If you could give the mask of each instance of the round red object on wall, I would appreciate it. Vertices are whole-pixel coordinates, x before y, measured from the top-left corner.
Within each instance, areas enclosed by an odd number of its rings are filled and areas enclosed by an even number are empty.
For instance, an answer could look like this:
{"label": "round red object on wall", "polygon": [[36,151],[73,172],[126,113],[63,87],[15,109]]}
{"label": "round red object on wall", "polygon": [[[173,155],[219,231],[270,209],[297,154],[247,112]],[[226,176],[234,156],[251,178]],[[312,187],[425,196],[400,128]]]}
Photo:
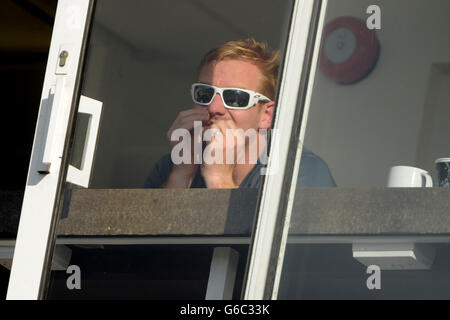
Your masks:
{"label": "round red object on wall", "polygon": [[368,74],[373,68],[377,62],[380,50],[379,42],[374,31],[367,28],[365,21],[352,17],[341,17],[332,21],[326,25],[321,46],[319,65],[319,69],[327,76],[338,83],[349,84],[360,80]]}

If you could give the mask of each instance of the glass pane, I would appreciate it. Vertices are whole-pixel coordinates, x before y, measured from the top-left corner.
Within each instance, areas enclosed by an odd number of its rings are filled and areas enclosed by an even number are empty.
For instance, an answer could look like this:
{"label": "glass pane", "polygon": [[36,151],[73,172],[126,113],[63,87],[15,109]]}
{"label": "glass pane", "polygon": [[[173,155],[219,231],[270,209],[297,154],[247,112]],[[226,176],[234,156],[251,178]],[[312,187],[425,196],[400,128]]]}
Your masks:
{"label": "glass pane", "polygon": [[[270,129],[278,80],[275,51],[285,48],[293,1],[286,1],[281,4],[270,1],[194,1],[98,0],[95,6],[81,86],[80,104],[72,139],[67,179],[60,204],[60,218],[47,298],[51,299],[104,298],[200,299],[216,297],[211,283],[219,281],[216,273],[218,261],[227,260],[237,276],[226,280],[234,283],[230,298],[240,298],[253,217],[256,209],[258,191],[263,178],[259,170],[264,163],[215,164],[206,162],[206,150],[219,140],[217,136],[206,138],[207,129]],[[203,140],[181,144],[185,133],[196,134],[197,130],[203,131]],[[197,87],[198,101],[194,106],[191,95],[191,85],[197,82],[208,85],[207,90]],[[178,163],[179,158],[184,161],[199,150],[203,158],[203,163]],[[207,52],[219,46],[220,50],[212,52],[198,73],[198,65]],[[262,74],[263,65],[272,74],[264,83]],[[92,170],[86,176],[84,172],[93,157]],[[265,151],[262,144],[258,149],[256,160]],[[236,88],[244,90],[227,90],[222,99],[222,88]],[[257,43],[251,41],[229,42],[253,37]],[[244,139],[245,146],[253,145],[250,137]],[[218,141],[210,155],[216,155]],[[268,97],[271,101],[258,97],[258,93]],[[94,156],[91,142],[96,139]],[[201,127],[195,127],[194,121],[199,121]]]}
{"label": "glass pane", "polygon": [[[315,75],[300,167],[278,294],[281,299],[448,299],[450,283],[449,252],[449,238],[444,236],[450,229],[447,218],[449,189],[445,187],[446,168],[449,159],[443,159],[437,169],[436,159],[450,158],[450,146],[445,138],[450,134],[449,120],[450,48],[448,15],[450,11],[450,3],[444,0],[428,1],[421,0],[375,1],[345,0],[328,2],[317,68]],[[442,175],[439,183],[438,169]]]}
{"label": "glass pane", "polygon": [[0,180],[0,300],[4,300],[6,296],[15,243],[18,227],[34,136],[39,110],[39,106],[51,37],[57,0],[41,1],[31,3],[8,1],[0,1],[0,64],[2,103],[2,113],[0,117],[0,146],[1,150],[0,165],[2,169],[2,176]]}

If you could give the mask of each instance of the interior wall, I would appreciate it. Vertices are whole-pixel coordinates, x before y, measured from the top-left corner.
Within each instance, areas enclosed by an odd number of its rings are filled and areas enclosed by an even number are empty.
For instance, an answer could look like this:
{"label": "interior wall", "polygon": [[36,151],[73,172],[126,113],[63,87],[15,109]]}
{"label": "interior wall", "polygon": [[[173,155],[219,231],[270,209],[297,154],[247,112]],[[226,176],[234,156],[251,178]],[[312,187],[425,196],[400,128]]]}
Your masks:
{"label": "interior wall", "polygon": [[[434,171],[435,154],[424,157],[417,156],[421,139],[425,105],[427,100],[432,64],[450,62],[450,42],[448,36],[450,25],[448,17],[450,12],[450,2],[445,0],[426,1],[418,0],[357,0],[328,1],[326,23],[339,16],[352,16],[367,20],[366,8],[374,3],[381,7],[381,30],[376,30],[381,47],[381,52],[377,65],[369,76],[353,85],[344,85],[338,84],[327,78],[319,71],[316,76],[305,140],[305,145],[327,161],[338,185],[342,187],[366,187],[377,186],[382,187],[386,185],[389,168],[396,165],[420,166]],[[449,157],[450,149],[441,150],[442,157]]]}
{"label": "interior wall", "polygon": [[[430,172],[434,172],[436,164],[432,161],[439,158],[450,158],[450,140],[447,138],[450,137],[450,127],[449,123],[450,115],[450,63],[435,63],[431,69],[431,74],[429,79],[423,119],[420,136],[419,146],[417,150],[417,162],[420,167]],[[437,186],[437,178],[435,181]]]}
{"label": "interior wall", "polygon": [[[57,0],[36,0],[30,5],[22,1],[1,0],[0,5],[0,86],[2,113],[0,117],[0,139],[1,153],[0,166],[3,170],[0,182],[0,237],[3,241],[15,238],[19,221],[20,213],[27,176],[38,114],[39,106],[56,8]],[[0,300],[6,299],[10,270],[6,268],[10,266],[11,260],[2,259],[3,266],[0,262]]]}

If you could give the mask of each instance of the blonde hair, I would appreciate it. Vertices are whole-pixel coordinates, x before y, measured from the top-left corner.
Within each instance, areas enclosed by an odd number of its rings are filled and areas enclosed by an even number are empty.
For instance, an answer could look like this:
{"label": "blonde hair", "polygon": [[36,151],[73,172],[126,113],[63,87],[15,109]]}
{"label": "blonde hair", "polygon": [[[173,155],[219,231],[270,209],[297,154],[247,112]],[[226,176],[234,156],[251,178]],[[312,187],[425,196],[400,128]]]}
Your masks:
{"label": "blonde hair", "polygon": [[278,50],[270,50],[266,42],[258,42],[253,38],[227,42],[207,52],[201,61],[197,71],[197,78],[203,67],[213,62],[219,62],[225,60],[232,60],[232,59],[249,61],[259,67],[263,77],[263,83],[261,89],[262,93],[274,101],[276,92],[279,72],[280,59],[280,54]]}

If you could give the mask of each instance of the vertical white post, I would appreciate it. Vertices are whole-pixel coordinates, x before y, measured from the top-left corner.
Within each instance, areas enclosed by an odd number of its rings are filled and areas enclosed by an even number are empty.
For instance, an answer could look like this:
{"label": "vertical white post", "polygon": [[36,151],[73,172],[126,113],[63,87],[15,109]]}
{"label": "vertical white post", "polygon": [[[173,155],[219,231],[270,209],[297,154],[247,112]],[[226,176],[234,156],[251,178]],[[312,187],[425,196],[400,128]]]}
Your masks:
{"label": "vertical white post", "polygon": [[207,287],[206,300],[231,300],[233,293],[239,256],[239,253],[230,247],[216,247],[214,250]]}
{"label": "vertical white post", "polygon": [[[296,186],[297,184],[298,173],[300,168],[300,162],[302,153],[303,145],[312,95],[313,88],[318,62],[322,37],[321,37],[323,30],[328,2],[328,0],[322,0],[321,9],[316,33],[316,37],[314,45],[314,51],[311,64],[310,75],[308,81],[308,87],[305,99],[303,113],[303,121],[300,128],[300,134],[293,174],[292,186]],[[292,211],[296,191],[296,187],[292,187],[291,189],[288,203],[286,207],[286,214],[282,234],[282,238],[279,252],[279,256],[275,273],[275,280],[272,295],[272,299],[276,299],[278,296],[278,292],[281,276],[285,253],[287,240],[289,231]]]}
{"label": "vertical white post", "polygon": [[278,135],[283,139],[273,139],[270,150],[277,150],[271,153],[268,164],[268,174],[265,180],[258,219],[256,223],[256,229],[253,235],[253,244],[248,271],[247,282],[244,284],[245,288],[244,299],[259,300],[264,299],[268,273],[278,214],[286,166],[292,130],[295,120],[292,115],[295,114],[303,69],[315,0],[296,0],[294,7],[285,60],[278,97],[278,107],[274,124],[274,128],[278,130]]}

